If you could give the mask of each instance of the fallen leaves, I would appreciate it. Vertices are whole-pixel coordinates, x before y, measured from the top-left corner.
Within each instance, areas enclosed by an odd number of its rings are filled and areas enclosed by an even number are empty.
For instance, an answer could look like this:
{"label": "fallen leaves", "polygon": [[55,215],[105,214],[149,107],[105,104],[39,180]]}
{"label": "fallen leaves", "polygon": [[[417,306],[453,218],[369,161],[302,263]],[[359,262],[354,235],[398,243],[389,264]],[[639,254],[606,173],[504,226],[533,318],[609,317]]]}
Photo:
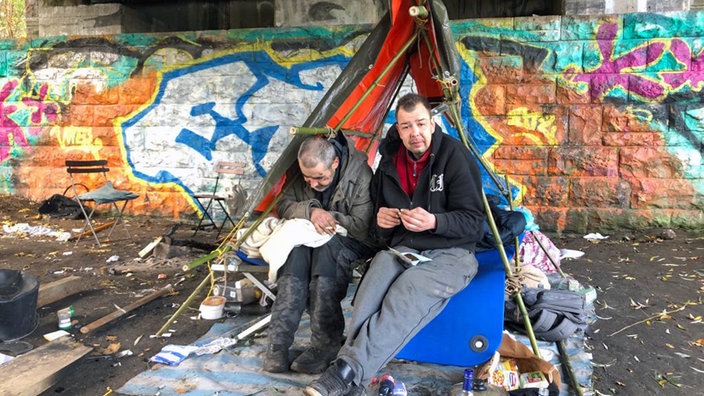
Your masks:
{"label": "fallen leaves", "polygon": [[639,324],[645,323],[649,325],[651,321],[656,319],[661,321],[672,318],[671,314],[684,310],[687,306],[694,305],[698,305],[699,303],[688,301],[680,306],[675,305],[673,306],[677,307],[669,311],[665,310],[657,314],[652,315],[644,319],[631,324],[624,327],[608,335],[611,337],[623,331]]}
{"label": "fallen leaves", "polygon": [[644,303],[637,302],[630,298],[630,306],[634,309],[640,309],[645,308],[651,306],[649,303],[649,299],[646,299]]}
{"label": "fallen leaves", "polygon": [[666,384],[670,384],[678,388],[682,387],[682,385],[674,380],[670,377],[671,373],[668,373],[668,375],[663,374],[656,371],[655,374],[655,378],[659,385],[664,388]]}

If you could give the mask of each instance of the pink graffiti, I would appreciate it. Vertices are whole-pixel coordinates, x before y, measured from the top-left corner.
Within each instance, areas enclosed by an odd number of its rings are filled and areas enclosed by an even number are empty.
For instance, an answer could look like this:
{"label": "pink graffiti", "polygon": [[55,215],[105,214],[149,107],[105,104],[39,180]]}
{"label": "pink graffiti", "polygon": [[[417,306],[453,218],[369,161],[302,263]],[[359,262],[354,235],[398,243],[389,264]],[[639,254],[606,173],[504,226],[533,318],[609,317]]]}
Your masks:
{"label": "pink graffiti", "polygon": [[[27,142],[20,126],[13,120],[9,116],[17,110],[16,106],[6,104],[5,101],[10,95],[13,89],[18,85],[18,81],[10,81],[5,84],[0,92],[0,163],[4,161],[8,157],[14,141],[14,143],[22,146],[26,146]],[[12,135],[12,141],[10,138]]]}
{"label": "pink graffiti", "polygon": [[605,24],[600,26],[597,34],[599,50],[603,60],[600,66],[586,73],[577,74],[573,80],[577,81],[588,82],[591,88],[590,95],[592,99],[599,99],[614,89],[620,87],[626,88],[630,92],[645,98],[657,98],[664,94],[665,89],[661,84],[638,75],[623,70],[647,66],[650,60],[659,58],[665,50],[665,44],[661,42],[654,42],[638,47],[619,55],[615,54],[615,42],[618,32],[618,24]]}
{"label": "pink graffiti", "polygon": [[694,56],[691,49],[686,42],[680,39],[673,39],[670,44],[670,49],[674,57],[679,61],[688,67],[688,70],[680,72],[665,72],[661,73],[663,79],[674,91],[689,85],[695,89],[701,89],[701,84],[704,83],[704,50],[700,52],[697,56]]}

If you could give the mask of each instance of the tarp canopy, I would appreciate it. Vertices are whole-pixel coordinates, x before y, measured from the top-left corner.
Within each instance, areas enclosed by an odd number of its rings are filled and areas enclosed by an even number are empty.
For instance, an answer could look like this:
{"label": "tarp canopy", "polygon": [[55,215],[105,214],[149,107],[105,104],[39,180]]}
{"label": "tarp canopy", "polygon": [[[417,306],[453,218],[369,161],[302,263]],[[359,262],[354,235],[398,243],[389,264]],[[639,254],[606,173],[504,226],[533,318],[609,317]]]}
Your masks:
{"label": "tarp canopy", "polygon": [[[322,128],[334,133],[351,132],[357,149],[368,153],[369,163],[373,163],[377,144],[387,115],[398,91],[408,73],[413,78],[417,92],[429,98],[431,104],[445,103],[457,106],[455,114],[459,114],[458,93],[459,57],[454,44],[445,6],[441,1],[423,0],[391,0],[389,11],[377,25],[301,127],[306,128]],[[287,173],[289,178],[294,177],[298,172],[296,157],[298,149],[305,135],[296,134],[277,161],[241,210],[238,216],[251,214],[255,210],[264,211],[280,191]]]}

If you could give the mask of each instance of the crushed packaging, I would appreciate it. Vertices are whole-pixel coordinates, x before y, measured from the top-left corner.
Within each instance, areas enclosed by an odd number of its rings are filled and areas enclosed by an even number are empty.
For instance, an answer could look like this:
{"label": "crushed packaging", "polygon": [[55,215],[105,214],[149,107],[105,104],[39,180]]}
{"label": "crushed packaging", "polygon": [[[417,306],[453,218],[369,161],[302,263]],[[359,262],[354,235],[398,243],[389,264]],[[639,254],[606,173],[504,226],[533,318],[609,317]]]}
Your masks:
{"label": "crushed packaging", "polygon": [[543,373],[539,371],[533,371],[520,374],[520,388],[546,388],[550,385]]}

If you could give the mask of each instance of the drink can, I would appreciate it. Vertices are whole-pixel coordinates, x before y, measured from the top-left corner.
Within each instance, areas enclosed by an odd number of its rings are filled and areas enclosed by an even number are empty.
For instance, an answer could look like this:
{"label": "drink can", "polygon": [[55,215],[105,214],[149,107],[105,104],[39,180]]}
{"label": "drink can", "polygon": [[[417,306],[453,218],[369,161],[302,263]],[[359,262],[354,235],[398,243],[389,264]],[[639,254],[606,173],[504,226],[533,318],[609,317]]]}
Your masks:
{"label": "drink can", "polygon": [[473,369],[465,369],[464,372],[464,378],[462,390],[465,391],[472,391],[473,389],[473,380],[474,374]]}

